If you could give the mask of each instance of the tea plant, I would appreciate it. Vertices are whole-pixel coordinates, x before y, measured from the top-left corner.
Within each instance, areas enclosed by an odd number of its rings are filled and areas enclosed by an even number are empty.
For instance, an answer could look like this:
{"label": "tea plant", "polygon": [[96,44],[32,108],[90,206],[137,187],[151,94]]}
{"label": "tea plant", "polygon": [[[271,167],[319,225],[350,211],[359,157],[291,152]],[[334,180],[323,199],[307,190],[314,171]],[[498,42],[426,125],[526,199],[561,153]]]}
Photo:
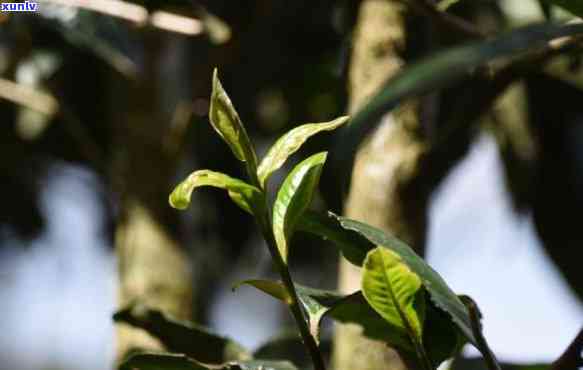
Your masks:
{"label": "tea plant", "polygon": [[[327,156],[326,152],[316,153],[297,164],[284,180],[272,205],[268,204],[266,189],[270,176],[313,135],[338,128],[348,121],[349,117],[341,117],[329,122],[305,124],[290,131],[277,140],[260,163],[244,126],[214,70],[210,110],[210,123],[230,148],[234,156],[246,165],[247,181],[209,170],[197,170],[176,187],[169,197],[170,206],[182,210],[189,206],[192,192],[198,187],[209,186],[224,189],[233,202],[253,217],[263,236],[281,281],[247,280],[236,285],[250,285],[278,299],[289,308],[315,370],[325,370],[325,362],[319,347],[319,326],[324,317],[360,325],[367,337],[383,341],[398,349],[405,357],[413,359],[414,366],[424,370],[436,369],[444,360],[453,357],[466,342],[474,345],[483,355],[491,370],[500,368],[482,336],[478,309],[469,297],[456,295],[438,274],[405,243],[369,225],[332,214],[322,214],[309,210]],[[115,319],[145,329],[160,339],[173,354],[136,354],[121,366],[130,369],[278,369],[295,369],[289,361],[267,361],[256,358],[241,346],[195,325],[174,321],[158,311],[137,304],[115,314]],[[345,296],[335,292],[305,287],[294,283],[288,267],[288,257],[293,235],[298,230],[311,233],[333,242],[350,262],[362,268],[361,291]]]}

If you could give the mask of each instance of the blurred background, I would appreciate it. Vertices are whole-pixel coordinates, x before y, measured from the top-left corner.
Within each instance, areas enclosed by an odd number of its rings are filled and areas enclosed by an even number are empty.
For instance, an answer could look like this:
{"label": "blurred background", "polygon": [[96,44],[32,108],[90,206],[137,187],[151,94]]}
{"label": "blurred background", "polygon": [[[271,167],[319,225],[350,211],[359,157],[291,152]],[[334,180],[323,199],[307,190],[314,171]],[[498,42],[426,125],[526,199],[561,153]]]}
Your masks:
{"label": "blurred background", "polygon": [[[276,137],[300,123],[327,121],[348,112],[352,94],[349,81],[355,30],[362,1],[133,1],[41,1],[36,13],[0,13],[0,363],[0,370],[110,369],[125,337],[135,335],[115,328],[111,316],[120,306],[152,293],[161,307],[182,318],[191,318],[252,348],[294,326],[283,306],[252,289],[230,290],[235,281],[261,276],[275,277],[269,256],[251,219],[219,191],[205,190],[195,193],[189,210],[180,214],[166,205],[167,196],[178,181],[195,169],[208,168],[242,176],[242,169],[207,121],[212,69],[218,67],[224,85],[247,128],[259,154],[264,154]],[[582,211],[583,202],[583,81],[578,51],[557,59],[511,88],[511,94],[494,104],[493,114],[482,114],[465,134],[463,148],[438,182],[432,182],[428,198],[425,257],[457,292],[471,295],[480,305],[486,337],[501,361],[513,363],[550,363],[559,356],[583,325]],[[545,19],[538,0],[482,0],[457,2],[449,11],[487,29],[504,30]],[[299,234],[291,256],[292,274],[299,283],[331,289],[337,288],[338,252],[321,241]],[[455,34],[431,32],[423,15],[406,18],[411,37],[398,53],[405,65],[444,48],[467,40]],[[346,194],[336,173],[326,171],[314,207],[342,212]],[[463,91],[470,91],[479,82],[468,80],[435,94],[431,109],[446,112]],[[342,148],[341,135],[328,134],[313,138],[292,161],[325,148]],[[496,122],[509,116],[516,129],[504,132]],[[432,114],[436,117],[428,132],[440,131],[442,114]],[[274,192],[286,171],[279,171],[270,185]],[[164,249],[150,253],[142,244]],[[555,9],[557,19],[571,17]]]}

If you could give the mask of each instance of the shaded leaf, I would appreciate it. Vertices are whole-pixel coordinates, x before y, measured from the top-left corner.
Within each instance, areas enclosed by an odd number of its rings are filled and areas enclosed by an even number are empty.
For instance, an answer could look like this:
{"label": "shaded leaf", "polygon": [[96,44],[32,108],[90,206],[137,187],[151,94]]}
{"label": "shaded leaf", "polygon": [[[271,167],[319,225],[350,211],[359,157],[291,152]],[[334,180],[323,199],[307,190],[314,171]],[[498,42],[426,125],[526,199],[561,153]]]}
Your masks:
{"label": "shaded leaf", "polygon": [[296,370],[296,367],[288,361],[259,361],[255,360],[236,362],[230,362],[219,365],[214,365],[204,364],[179,354],[167,354],[146,353],[135,355],[131,357],[120,366],[120,370]]}
{"label": "shaded leaf", "polygon": [[413,343],[422,343],[423,324],[425,317],[425,305],[420,277],[412,271],[399,255],[387,248],[377,247],[368,253],[363,265],[362,286],[363,295],[373,309],[383,318],[409,337]]}
{"label": "shaded leaf", "polygon": [[288,359],[301,368],[307,368],[311,366],[311,360],[301,339],[296,330],[289,330],[289,331],[276,336],[261,344],[253,353],[253,357],[257,359],[274,360],[283,358]]}
{"label": "shaded leaf", "polygon": [[278,139],[275,143],[269,150],[259,165],[257,173],[261,186],[264,187],[270,175],[281,167],[289,157],[298,150],[310,137],[323,131],[332,131],[348,121],[349,117],[343,116],[329,122],[319,123],[311,123],[302,125],[291,130]]}
{"label": "shaded leaf", "polygon": [[447,49],[405,68],[387,81],[377,94],[372,97],[366,105],[351,118],[351,123],[342,130],[342,136],[338,143],[338,147],[333,158],[333,167],[338,176],[342,178],[351,178],[345,175],[352,169],[353,159],[359,144],[374,128],[385,113],[392,110],[399,102],[408,97],[427,93],[440,88],[450,86],[456,81],[474,71],[479,67],[485,66],[494,61],[543,46],[549,41],[557,38],[579,34],[583,34],[583,24],[540,24],[515,29],[490,40],[477,42]]}
{"label": "shaded leaf", "polygon": [[392,345],[408,351],[413,352],[414,350],[407,336],[393,325],[381,317],[368,303],[363,296],[361,292],[357,292],[350,295],[332,307],[325,315],[343,323],[347,323],[356,324],[362,327],[362,334],[369,338],[384,341]]}
{"label": "shaded leaf", "polygon": [[231,101],[223,87],[218,77],[218,72],[216,67],[213,72],[213,87],[211,97],[209,117],[212,125],[215,130],[229,146],[237,159],[244,162],[248,162],[252,169],[256,170],[257,162],[256,155],[246,131]]}
{"label": "shaded leaf", "polygon": [[544,15],[546,20],[550,20],[552,19],[552,15],[551,2],[547,0],[538,0],[539,5]]}
{"label": "shaded leaf", "polygon": [[273,231],[279,252],[284,262],[287,262],[288,252],[288,243],[299,220],[310,204],[314,193],[318,185],[321,172],[327,156],[327,152],[321,152],[310,157],[299,163],[288,175],[279,190],[273,208]]}
{"label": "shaded leaf", "polygon": [[423,338],[423,343],[432,365],[436,368],[444,361],[457,355],[467,341],[461,334],[455,325],[453,325],[447,313],[436,307],[434,303],[430,300],[426,300],[426,311]]}
{"label": "shaded leaf", "polygon": [[208,368],[184,355],[178,354],[168,354],[144,353],[132,356],[120,365],[120,370],[206,370]]}
{"label": "shaded leaf", "polygon": [[[271,338],[260,346],[253,354],[254,359],[271,360],[275,360],[285,358],[295,364],[298,368],[305,369],[311,368],[313,365],[299,334],[296,329],[290,329],[276,336]],[[319,343],[318,347],[324,358],[328,358],[331,354],[332,343],[328,340],[324,340]]]}
{"label": "shaded leaf", "polygon": [[488,347],[480,344],[472,329],[472,325],[469,311],[460,299],[449,287],[439,274],[435,271],[406,244],[398,239],[384,233],[383,231],[361,222],[342,217],[336,216],[341,226],[349,230],[354,230],[376,245],[385,247],[396,253],[411,270],[420,277],[421,282],[429,294],[431,299],[437,307],[448,313],[453,321],[468,340],[481,351],[484,356],[488,356],[491,352]]}
{"label": "shaded leaf", "polygon": [[361,266],[369,250],[375,246],[361,236],[354,232],[343,228],[339,225],[338,221],[332,217],[308,210],[303,215],[298,222],[297,229],[306,232],[319,236],[336,244],[340,249],[344,257],[349,261],[357,266]]}
{"label": "shaded leaf", "polygon": [[113,317],[115,322],[122,322],[144,330],[161,341],[169,351],[183,353],[199,361],[207,363],[223,363],[227,361],[246,360],[251,358],[250,354],[240,345],[232,340],[215,334],[205,328],[189,323],[179,321],[168,317],[158,310],[151,309],[142,304],[134,304],[117,312]]}
{"label": "shaded leaf", "polygon": [[549,4],[553,4],[558,6],[579,17],[583,17],[583,2],[579,0],[542,0],[545,2]]}
{"label": "shaded leaf", "polygon": [[[322,317],[337,303],[345,298],[336,292],[311,288],[295,284],[296,293],[304,310],[308,317],[308,321],[311,334],[318,342],[319,338],[319,328]],[[277,281],[261,280],[247,280],[240,283],[236,284],[235,288],[244,284],[251,285],[260,290],[289,305],[290,301],[289,296],[286,289],[282,283]]]}
{"label": "shaded leaf", "polygon": [[208,170],[199,170],[190,175],[174,189],[169,198],[169,202],[171,206],[177,209],[186,209],[190,203],[192,193],[197,187],[206,186],[211,186],[227,190],[230,197],[238,206],[247,212],[253,214],[258,213],[258,207],[262,207],[263,203],[263,198],[262,193],[259,189],[240,180],[229,176],[225,174]]}

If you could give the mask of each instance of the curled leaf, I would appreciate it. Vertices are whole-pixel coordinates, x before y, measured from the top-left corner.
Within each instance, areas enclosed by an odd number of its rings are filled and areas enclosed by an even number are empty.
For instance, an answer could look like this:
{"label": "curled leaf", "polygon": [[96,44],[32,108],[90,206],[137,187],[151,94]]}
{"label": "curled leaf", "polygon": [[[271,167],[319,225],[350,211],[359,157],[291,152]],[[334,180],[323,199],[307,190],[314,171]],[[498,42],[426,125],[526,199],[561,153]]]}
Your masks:
{"label": "curled leaf", "polygon": [[321,152],[310,157],[299,163],[289,174],[278,191],[273,210],[273,230],[277,246],[280,254],[284,262],[287,262],[288,250],[288,242],[298,222],[310,204],[315,191],[317,187],[323,166],[326,160],[327,152]]}
{"label": "curled leaf", "polygon": [[311,137],[323,131],[330,131],[335,129],[347,122],[350,117],[344,116],[329,122],[317,123],[310,123],[302,125],[291,130],[278,139],[265,156],[261,162],[257,171],[259,180],[262,187],[264,187],[266,182],[271,174],[280,168],[290,156],[294,153]]}
{"label": "curled leaf", "polygon": [[255,187],[235,178],[233,178],[225,174],[208,170],[199,170],[190,175],[173,190],[169,197],[169,203],[174,208],[182,210],[187,208],[190,204],[192,192],[197,188],[203,186],[211,186],[227,190],[230,197],[240,208],[251,214],[255,214],[258,209],[263,206],[263,196],[261,191]]}

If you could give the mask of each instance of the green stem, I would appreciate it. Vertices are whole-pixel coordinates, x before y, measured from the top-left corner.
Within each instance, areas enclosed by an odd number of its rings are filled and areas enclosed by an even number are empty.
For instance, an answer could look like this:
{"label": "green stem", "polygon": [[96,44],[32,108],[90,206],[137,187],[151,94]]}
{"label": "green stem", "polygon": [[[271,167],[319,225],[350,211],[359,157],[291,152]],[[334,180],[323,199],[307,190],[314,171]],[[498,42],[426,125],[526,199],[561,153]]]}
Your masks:
{"label": "green stem", "polygon": [[267,214],[265,215],[259,224],[261,230],[266,241],[273,260],[278,270],[283,283],[290,297],[290,301],[288,306],[299,330],[302,340],[308,351],[314,366],[314,370],[325,370],[325,365],[320,351],[315,339],[310,332],[309,327],[301,308],[299,299],[292,279],[286,264],[282,258],[277,247],[273,233],[269,226]]}
{"label": "green stem", "polygon": [[[286,264],[279,252],[271,226],[269,208],[267,205],[267,197],[265,197],[264,204],[264,212],[260,215],[256,215],[256,221],[268,246],[273,261],[278,270],[282,281],[290,298],[290,302],[288,302],[288,306],[299,330],[303,342],[307,349],[312,361],[315,370],[325,370],[325,366],[323,358],[315,339],[311,334],[308,323],[303,313],[297,293],[292,279]],[[246,168],[248,176],[252,184],[258,188],[263,190],[258,178],[256,165],[250,163],[246,163]]]}
{"label": "green stem", "polygon": [[433,370],[433,367],[421,342],[415,339],[412,339],[413,345],[415,348],[416,353],[419,361],[421,365],[424,370]]}

